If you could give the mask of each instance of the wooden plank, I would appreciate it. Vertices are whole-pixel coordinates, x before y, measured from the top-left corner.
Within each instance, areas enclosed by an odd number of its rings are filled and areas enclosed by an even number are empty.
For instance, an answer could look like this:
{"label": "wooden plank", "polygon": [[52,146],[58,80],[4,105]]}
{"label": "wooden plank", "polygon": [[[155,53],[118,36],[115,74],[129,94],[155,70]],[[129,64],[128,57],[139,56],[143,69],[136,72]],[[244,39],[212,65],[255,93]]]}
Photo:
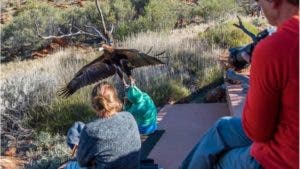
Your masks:
{"label": "wooden plank", "polygon": [[160,112],[160,114],[165,114],[159,124],[159,130],[165,130],[165,132],[160,139],[153,149],[148,157],[154,159],[155,163],[161,167],[165,169],[173,169],[178,168],[181,163],[206,131],[210,128],[217,119],[223,116],[228,116],[229,114],[228,105],[225,103],[211,103],[207,104],[184,104],[168,105],[163,108]]}
{"label": "wooden plank", "polygon": [[234,85],[226,84],[226,95],[229,108],[230,114],[231,116],[240,117],[241,117],[243,109],[244,106],[247,93],[244,91],[241,85]]}

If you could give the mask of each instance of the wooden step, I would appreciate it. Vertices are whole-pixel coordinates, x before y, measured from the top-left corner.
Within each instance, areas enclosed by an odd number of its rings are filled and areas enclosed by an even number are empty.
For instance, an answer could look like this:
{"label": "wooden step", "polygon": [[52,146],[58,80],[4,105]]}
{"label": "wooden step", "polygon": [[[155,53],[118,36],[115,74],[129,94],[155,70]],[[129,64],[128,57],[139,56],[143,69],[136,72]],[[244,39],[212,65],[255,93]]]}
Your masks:
{"label": "wooden step", "polygon": [[[232,84],[225,82],[226,92],[227,101],[229,108],[230,114],[231,116],[240,117],[242,116],[243,108],[244,106],[247,93],[247,92],[248,91],[243,89],[243,85],[239,84]],[[250,75],[250,67],[247,67],[249,68],[242,70],[244,71],[236,74],[238,74],[249,78]],[[249,84],[249,79],[248,80],[247,84],[248,82]],[[245,88],[245,83],[244,86]],[[226,76],[225,74],[224,76]],[[237,79],[239,79],[238,77]],[[240,82],[242,82],[241,80]]]}
{"label": "wooden step", "polygon": [[226,84],[226,95],[229,108],[230,111],[230,115],[233,116],[237,117],[241,117],[243,110],[247,93],[244,90],[243,92],[243,87],[240,85],[234,85]]}
{"label": "wooden step", "polygon": [[210,103],[206,104],[182,104],[168,105],[163,108],[159,113],[160,120],[159,125],[159,130],[166,130],[150,153],[148,157],[154,159],[155,163],[161,167],[165,169],[174,169],[178,168],[181,163],[192,149],[205,132],[211,127],[216,120],[223,116],[228,116],[229,114],[228,105],[225,103]]}

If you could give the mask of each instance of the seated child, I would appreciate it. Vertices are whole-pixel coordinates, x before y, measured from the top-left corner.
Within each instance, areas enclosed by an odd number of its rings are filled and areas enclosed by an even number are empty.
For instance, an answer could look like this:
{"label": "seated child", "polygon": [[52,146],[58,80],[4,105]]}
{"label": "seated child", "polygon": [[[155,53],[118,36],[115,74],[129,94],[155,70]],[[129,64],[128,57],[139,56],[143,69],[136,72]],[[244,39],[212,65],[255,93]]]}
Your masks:
{"label": "seated child", "polygon": [[131,113],[134,117],[138,125],[138,127],[140,134],[150,134],[154,132],[157,128],[157,123],[156,125],[157,117],[157,109],[153,101],[147,93],[143,92],[138,88],[134,85],[132,85],[126,89],[126,95],[128,100],[126,104],[125,105],[125,111],[127,111]]}

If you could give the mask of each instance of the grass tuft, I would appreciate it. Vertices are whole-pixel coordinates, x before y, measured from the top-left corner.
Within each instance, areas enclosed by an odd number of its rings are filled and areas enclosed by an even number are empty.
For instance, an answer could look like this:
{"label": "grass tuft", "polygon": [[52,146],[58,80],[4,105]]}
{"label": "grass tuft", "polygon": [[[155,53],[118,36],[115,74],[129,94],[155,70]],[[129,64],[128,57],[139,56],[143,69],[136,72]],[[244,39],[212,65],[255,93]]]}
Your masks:
{"label": "grass tuft", "polygon": [[[241,46],[246,44],[252,42],[251,38],[247,35],[241,30],[233,25],[233,24],[238,22],[236,21],[230,21],[228,22],[222,23],[216,27],[210,28],[203,32],[199,33],[199,35],[202,39],[206,39],[211,44],[216,44],[223,48],[234,47]],[[248,22],[243,21],[244,26],[251,32],[255,34],[259,32],[257,27]]]}

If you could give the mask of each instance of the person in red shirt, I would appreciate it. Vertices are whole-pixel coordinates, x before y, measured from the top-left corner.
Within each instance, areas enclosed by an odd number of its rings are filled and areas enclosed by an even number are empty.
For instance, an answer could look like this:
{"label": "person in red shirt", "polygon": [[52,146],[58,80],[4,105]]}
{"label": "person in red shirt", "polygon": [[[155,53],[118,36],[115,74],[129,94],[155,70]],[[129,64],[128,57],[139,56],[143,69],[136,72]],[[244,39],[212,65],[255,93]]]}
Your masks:
{"label": "person in red shirt", "polygon": [[[257,2],[261,7],[267,19],[271,25],[277,26],[277,31],[259,42],[255,48],[251,60],[250,81],[250,85],[241,119],[236,117],[224,117],[218,120],[214,125],[201,139],[183,162],[180,168],[183,169],[252,169],[256,168],[275,169],[299,169],[299,0],[258,0]],[[244,52],[244,57],[248,57]]]}
{"label": "person in red shirt", "polygon": [[243,127],[246,134],[253,142],[249,153],[266,169],[299,169],[299,52],[299,0],[259,0],[258,3],[262,8],[266,17],[271,25],[277,26],[277,31],[273,34],[260,42],[256,47],[253,54],[250,73],[250,87],[247,96],[242,118]]}

